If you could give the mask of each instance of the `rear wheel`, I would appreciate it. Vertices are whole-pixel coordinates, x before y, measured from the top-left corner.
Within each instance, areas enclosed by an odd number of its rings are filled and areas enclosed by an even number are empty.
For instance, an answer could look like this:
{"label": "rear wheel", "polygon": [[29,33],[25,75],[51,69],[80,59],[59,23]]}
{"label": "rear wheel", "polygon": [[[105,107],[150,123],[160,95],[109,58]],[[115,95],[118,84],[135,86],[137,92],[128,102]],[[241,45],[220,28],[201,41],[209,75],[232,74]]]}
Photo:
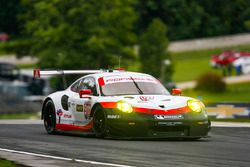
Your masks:
{"label": "rear wheel", "polygon": [[106,115],[102,108],[99,106],[95,109],[93,117],[93,129],[95,133],[96,136],[100,138],[102,138],[106,136],[107,134],[107,124]]}
{"label": "rear wheel", "polygon": [[55,108],[53,103],[52,100],[48,100],[45,105],[44,112],[44,126],[48,134],[55,134],[56,132],[56,117]]}

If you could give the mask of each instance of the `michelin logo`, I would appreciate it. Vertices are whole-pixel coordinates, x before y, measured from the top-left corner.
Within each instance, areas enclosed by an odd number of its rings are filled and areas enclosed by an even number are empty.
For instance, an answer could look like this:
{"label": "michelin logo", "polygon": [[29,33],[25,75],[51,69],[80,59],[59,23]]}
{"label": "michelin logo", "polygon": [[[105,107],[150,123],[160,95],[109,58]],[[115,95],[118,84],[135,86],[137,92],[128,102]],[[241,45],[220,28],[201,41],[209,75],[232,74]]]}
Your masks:
{"label": "michelin logo", "polygon": [[154,115],[154,118],[158,120],[179,120],[184,119],[183,115],[179,114],[175,115]]}

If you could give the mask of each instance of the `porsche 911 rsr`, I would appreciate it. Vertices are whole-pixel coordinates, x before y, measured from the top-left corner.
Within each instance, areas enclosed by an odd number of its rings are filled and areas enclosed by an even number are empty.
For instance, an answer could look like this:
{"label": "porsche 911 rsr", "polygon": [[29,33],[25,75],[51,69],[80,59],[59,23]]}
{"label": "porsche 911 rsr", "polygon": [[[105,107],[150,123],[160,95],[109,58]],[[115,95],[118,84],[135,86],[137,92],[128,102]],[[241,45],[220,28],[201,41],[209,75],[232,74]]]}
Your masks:
{"label": "porsche 911 rsr", "polygon": [[91,73],[80,78],[70,85],[67,89],[50,94],[45,98],[42,109],[42,117],[46,131],[51,134],[61,131],[76,131],[92,133],[99,137],[117,136],[128,137],[141,137],[164,138],[172,137],[183,138],[197,138],[206,137],[210,129],[210,122],[206,113],[204,105],[201,101],[188,97],[180,96],[181,91],[173,88],[172,95],[165,89],[159,81],[150,75],[141,73],[121,71],[111,71],[107,72],[101,71],[47,71],[34,70],[34,75],[39,77],[44,75],[71,74],[80,74]]}

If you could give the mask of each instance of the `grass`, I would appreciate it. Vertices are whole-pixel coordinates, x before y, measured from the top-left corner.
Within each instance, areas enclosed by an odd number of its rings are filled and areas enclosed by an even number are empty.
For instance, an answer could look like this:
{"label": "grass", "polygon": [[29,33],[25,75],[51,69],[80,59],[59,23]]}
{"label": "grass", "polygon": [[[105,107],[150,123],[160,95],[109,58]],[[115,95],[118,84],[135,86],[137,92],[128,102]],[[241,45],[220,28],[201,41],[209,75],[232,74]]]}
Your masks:
{"label": "grass", "polygon": [[173,78],[174,82],[179,82],[193,80],[197,79],[197,77],[204,73],[208,71],[214,71],[219,73],[223,72],[217,69],[212,69],[210,65],[210,60],[212,55],[221,53],[227,50],[246,51],[250,51],[250,45],[240,45],[242,46],[238,46],[222,48],[193,51],[182,52],[176,53],[172,53],[173,62],[175,66],[174,68],[175,72]]}
{"label": "grass", "polygon": [[34,119],[38,119],[41,117],[36,113],[22,113],[18,114],[2,114],[0,115],[0,119],[32,119],[30,118]]}
{"label": "grass", "polygon": [[12,54],[14,53],[9,53],[4,50],[4,48],[5,42],[0,42],[0,56],[3,56],[7,54]]}
{"label": "grass", "polygon": [[0,159],[0,166],[3,167],[19,167],[17,165],[10,161],[2,159]]}
{"label": "grass", "polygon": [[202,100],[205,104],[209,103],[218,102],[249,102],[250,100],[250,82],[243,82],[245,83],[240,83],[227,85],[227,88],[225,92],[223,93],[213,93],[201,91],[197,91],[193,89],[189,89],[183,90],[183,94],[186,96],[188,96],[196,98],[202,98]]}
{"label": "grass", "polygon": [[[238,46],[230,47],[211,49],[193,51],[179,52],[175,52],[171,53],[173,58],[174,70],[173,81],[178,82],[188,81],[197,79],[197,77],[206,72],[210,71],[214,71],[218,73],[222,73],[222,71],[217,69],[214,69],[210,67],[210,61],[211,55],[218,54],[223,52],[226,50],[246,51],[250,51],[250,45],[242,45]],[[136,57],[137,61],[132,62],[134,63],[130,63],[120,64],[127,66],[124,64],[128,64],[127,70],[135,71],[139,71],[140,67],[140,63],[139,62],[138,57]],[[25,64],[23,65],[17,65],[21,68],[33,68],[35,64]],[[4,43],[0,43],[0,56],[6,54],[7,54],[3,49],[3,47]]]}

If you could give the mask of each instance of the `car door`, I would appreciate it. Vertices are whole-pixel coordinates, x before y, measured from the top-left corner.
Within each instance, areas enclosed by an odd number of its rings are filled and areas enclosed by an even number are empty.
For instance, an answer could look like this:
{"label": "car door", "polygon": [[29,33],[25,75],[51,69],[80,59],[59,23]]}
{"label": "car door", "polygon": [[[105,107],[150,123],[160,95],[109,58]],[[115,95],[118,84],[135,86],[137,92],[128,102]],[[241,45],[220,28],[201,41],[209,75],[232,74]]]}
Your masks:
{"label": "car door", "polygon": [[[78,125],[84,125],[88,124],[91,120],[90,119],[90,115],[91,109],[98,96],[97,92],[95,79],[92,77],[88,77],[84,78],[80,81],[78,86],[77,87],[76,92],[72,97],[70,101],[71,101],[71,108],[74,118],[75,122],[74,123]],[[83,89],[90,89],[92,92],[92,94],[80,98],[79,91]]]}

